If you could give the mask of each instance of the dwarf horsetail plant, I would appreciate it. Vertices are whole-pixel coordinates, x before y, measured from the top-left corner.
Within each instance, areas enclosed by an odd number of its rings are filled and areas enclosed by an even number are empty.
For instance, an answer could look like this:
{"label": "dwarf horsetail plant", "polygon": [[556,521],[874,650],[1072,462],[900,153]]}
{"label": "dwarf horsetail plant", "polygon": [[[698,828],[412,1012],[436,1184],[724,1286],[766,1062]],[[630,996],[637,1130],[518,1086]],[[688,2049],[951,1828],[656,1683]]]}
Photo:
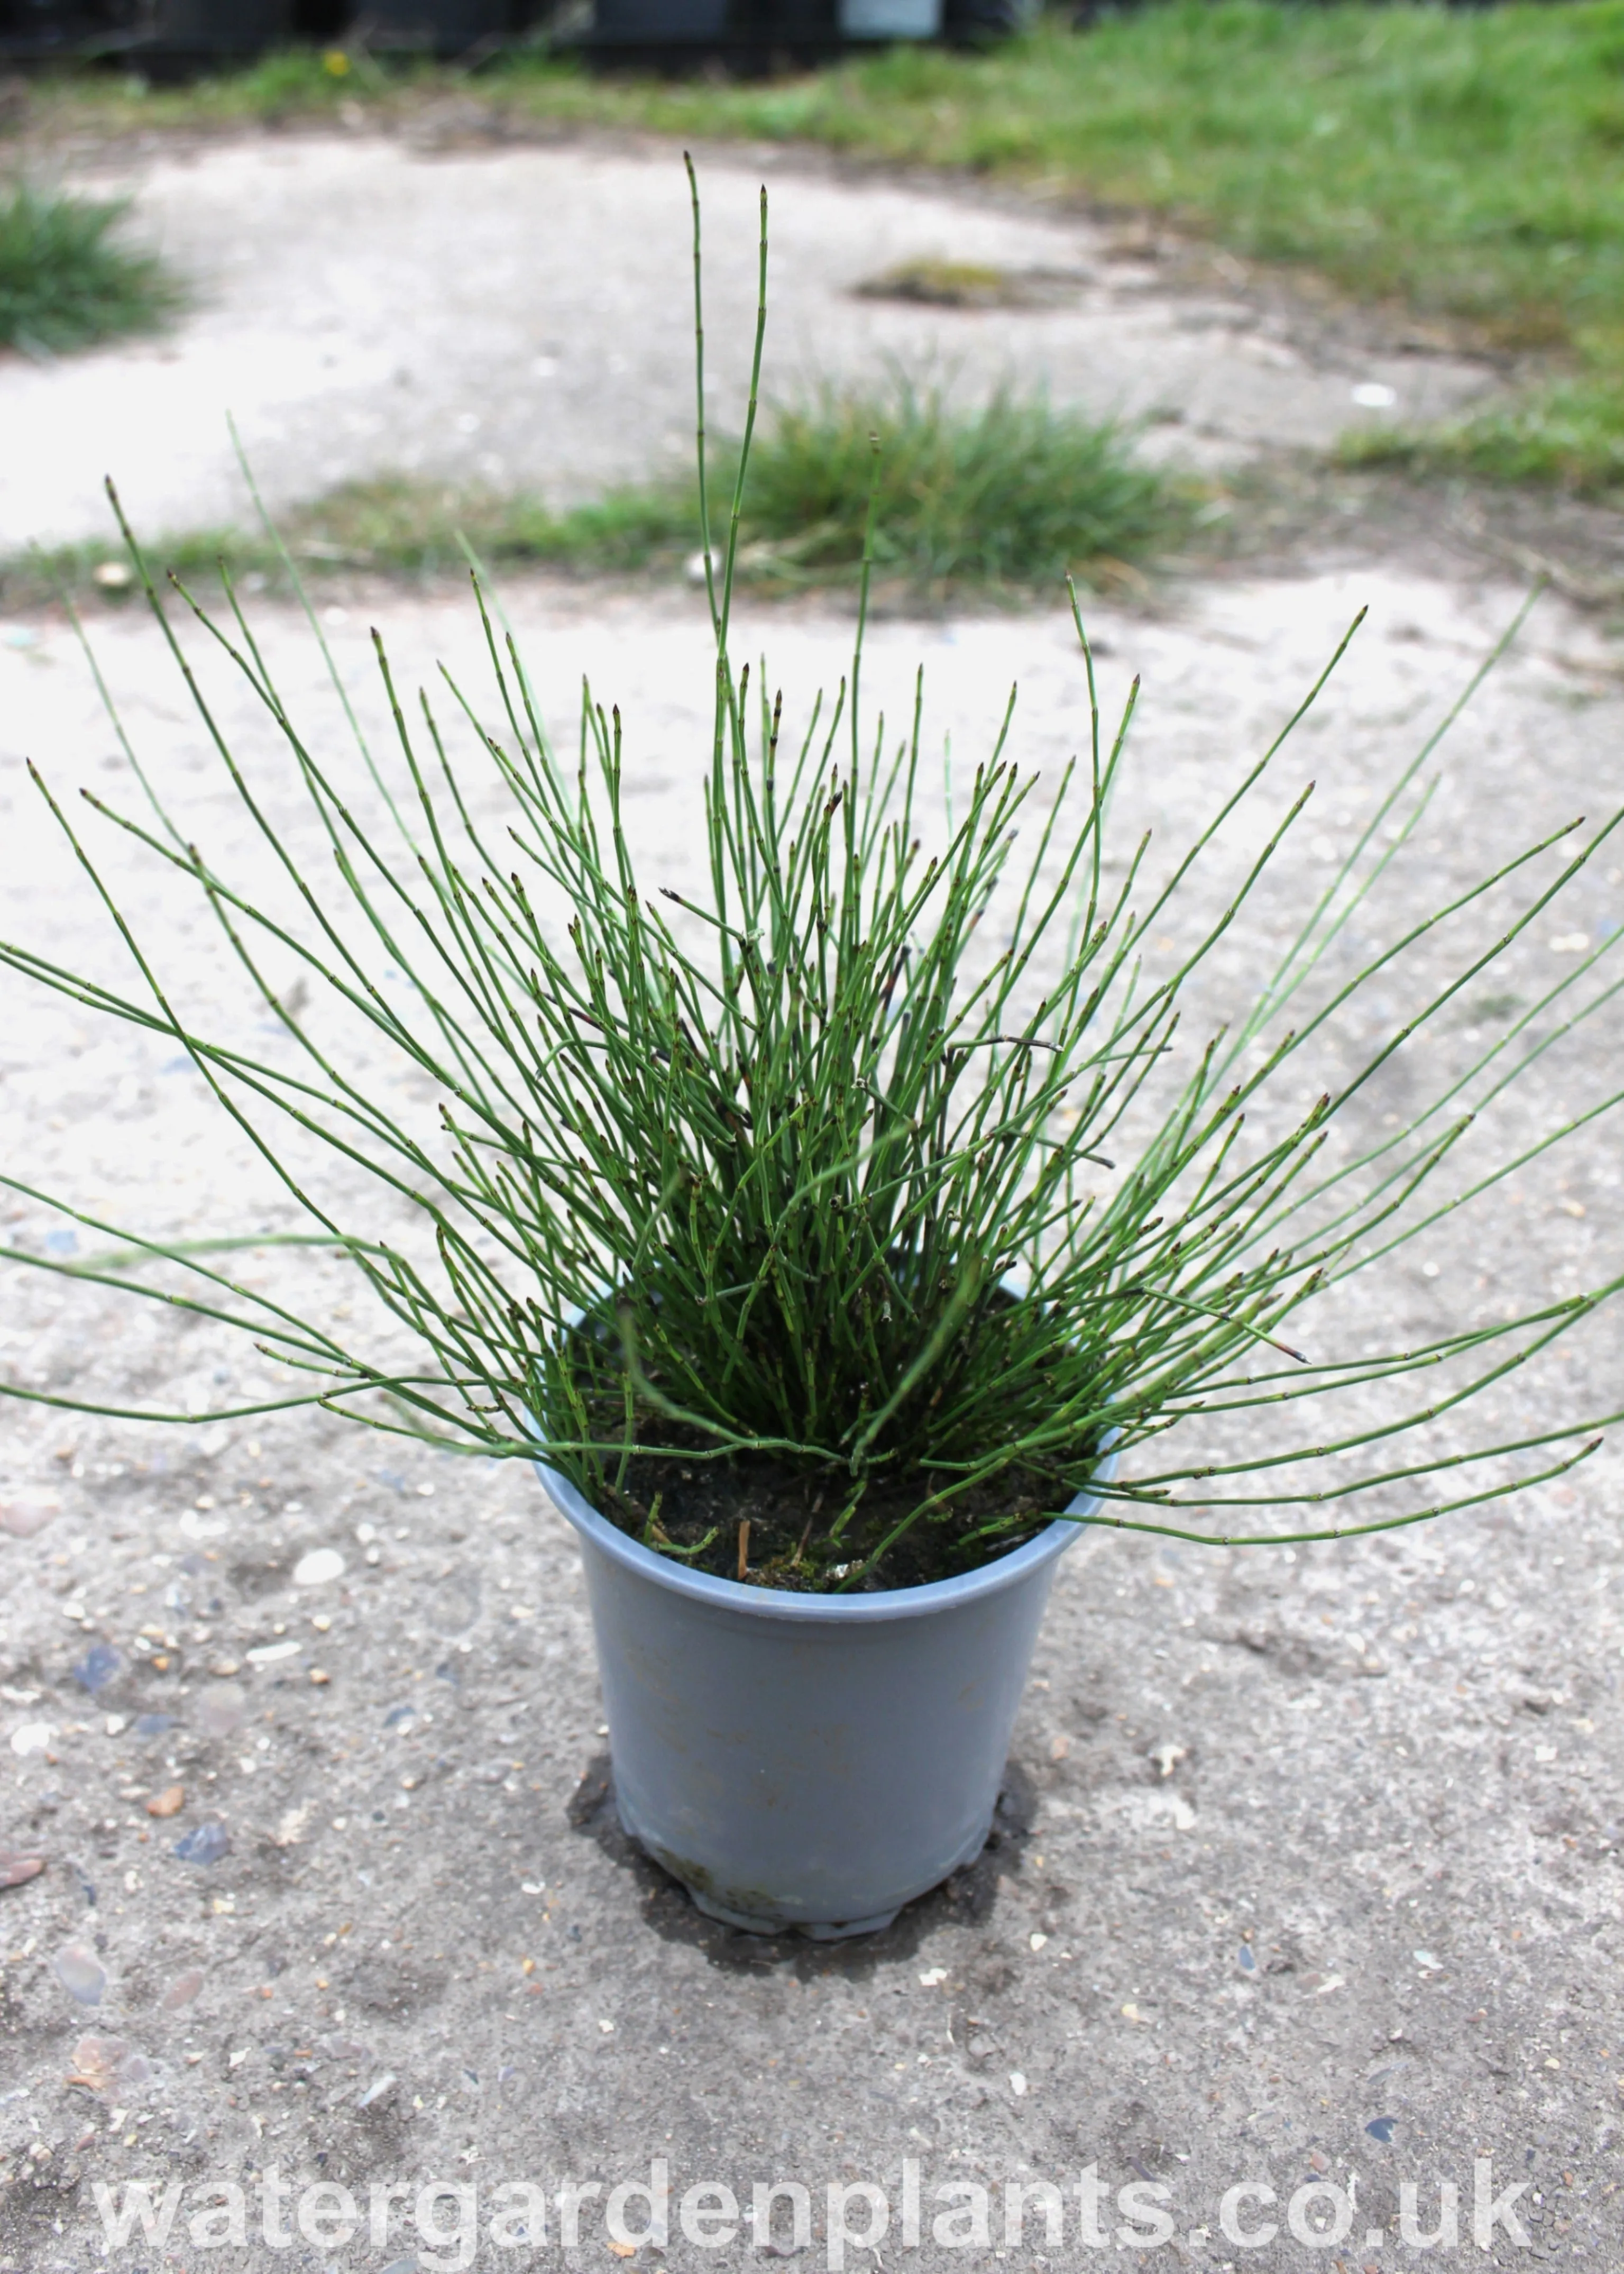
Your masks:
{"label": "dwarf horsetail plant", "polygon": [[[10,1249],[11,1260],[170,1303],[242,1329],[304,1384],[229,1408],[231,1417],[312,1404],[385,1430],[499,1457],[546,1458],[653,1548],[771,1585],[840,1590],[974,1567],[1064,1510],[1114,1446],[1119,1462],[1097,1520],[1191,1540],[1322,1540],[1412,1522],[1559,1474],[1592,1449],[1604,1416],[1461,1445],[1446,1426],[1606,1299],[1612,1284],[1417,1344],[1335,1352],[1341,1288],[1576,1127],[1515,1140],[1458,1192],[1440,1184],[1469,1126],[1618,990],[1597,947],[1450,1071],[1419,1050],[1467,989],[1538,921],[1614,827],[1554,833],[1380,937],[1379,898],[1425,802],[1428,745],[1400,774],[1239,1019],[1186,1041],[1179,1014],[1289,846],[1307,792],[1282,802],[1233,896],[1170,960],[1154,956],[1221,834],[1267,800],[1285,734],[1222,796],[1158,882],[1146,838],[1118,857],[1108,842],[1132,709],[1103,737],[1088,642],[1078,622],[1090,720],[1082,754],[1047,791],[1009,755],[1010,719],[957,810],[926,787],[921,699],[895,745],[861,718],[861,610],[849,681],[795,734],[729,651],[733,573],[765,320],[765,200],[761,297],[747,430],[723,543],[711,544],[700,328],[700,508],[717,666],[698,882],[651,892],[638,880],[626,823],[635,795],[618,719],[586,698],[574,765],[550,748],[519,654],[475,579],[493,683],[488,712],[447,678],[447,708],[403,699],[379,641],[395,753],[327,756],[289,716],[228,581],[225,613],[194,612],[265,705],[331,858],[325,878],[279,834],[217,724],[128,528],[135,571],[291,909],[229,876],[179,827],[125,743],[151,812],[89,803],[198,894],[282,1043],[261,1051],[183,1015],[54,791],[39,781],[132,956],[139,985],[122,993],[14,945],[0,950],[10,969],[182,1049],[310,1219],[308,1239],[349,1261],[387,1316],[379,1344],[232,1278],[220,1242],[136,1241],[131,1254],[77,1261]],[[793,1509],[787,1536],[752,1565],[746,1526],[680,1530],[667,1493],[694,1481]],[[375,1178],[399,1238],[345,1224],[297,1167],[313,1141]],[[371,1058],[433,1089],[440,1127],[423,1133],[335,1036],[348,1020],[370,1034]],[[1361,1095],[1399,1053],[1411,1062],[1409,1111],[1372,1136]],[[1439,978],[1422,957],[1439,925],[1483,921],[1486,937]],[[1356,1049],[1368,1005],[1418,972],[1405,1023]],[[1310,1045],[1342,1052],[1337,1079],[1304,1098],[1297,1071]],[[291,954],[312,1007],[265,974]],[[1260,1508],[1296,1511],[1295,1529],[1259,1527]],[[79,1411],[126,1413],[105,1400],[49,1397]]]}

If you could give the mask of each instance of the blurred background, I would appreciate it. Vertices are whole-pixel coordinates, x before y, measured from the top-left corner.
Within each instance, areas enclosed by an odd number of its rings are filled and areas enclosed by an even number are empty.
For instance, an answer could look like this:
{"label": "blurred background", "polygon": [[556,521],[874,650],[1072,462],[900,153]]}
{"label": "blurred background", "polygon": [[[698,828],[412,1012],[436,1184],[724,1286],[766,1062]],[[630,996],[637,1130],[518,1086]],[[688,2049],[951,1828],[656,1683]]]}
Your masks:
{"label": "blurred background", "polygon": [[743,414],[756,294],[756,184],[774,184],[772,304],[762,426],[744,524],[747,573],[780,589],[851,582],[860,551],[872,433],[883,438],[883,569],[914,599],[1056,591],[1064,571],[1120,591],[1251,562],[1405,556],[1549,576],[1572,600],[1606,612],[1620,589],[1617,499],[1624,467],[1624,13],[1614,0],[1462,8],[1215,0],[1034,13],[1035,0],[4,0],[0,19],[0,405],[12,446],[0,467],[0,593],[25,601],[41,574],[117,595],[100,475],[118,471],[134,511],[182,562],[218,557],[274,583],[287,564],[255,523],[241,453],[313,574],[438,575],[472,541],[498,559],[619,573],[682,566],[694,543],[685,143],[703,148],[710,224],[717,471],[725,479]]}
{"label": "blurred background", "polygon": [[732,56],[831,53],[846,39],[911,38],[1012,29],[1034,11],[1034,0],[591,0],[584,6],[553,0],[380,0],[380,4],[356,6],[349,0],[13,0],[0,14],[4,51],[14,59],[123,59],[172,76],[252,59],[291,41],[350,41],[374,53],[478,61],[535,35],[675,54],[695,46]]}

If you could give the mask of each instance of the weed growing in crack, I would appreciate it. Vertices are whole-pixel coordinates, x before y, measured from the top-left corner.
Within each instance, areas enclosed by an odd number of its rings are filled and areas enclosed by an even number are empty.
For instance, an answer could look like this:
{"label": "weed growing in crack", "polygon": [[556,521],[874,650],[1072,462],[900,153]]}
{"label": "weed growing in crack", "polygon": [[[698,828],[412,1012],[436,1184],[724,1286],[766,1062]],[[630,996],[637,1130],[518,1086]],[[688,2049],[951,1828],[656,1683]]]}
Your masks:
{"label": "weed growing in crack", "polygon": [[183,294],[157,256],[122,242],[117,231],[127,210],[125,204],[44,192],[20,184],[0,196],[0,343],[34,356],[66,354],[115,337],[161,328],[179,309]]}

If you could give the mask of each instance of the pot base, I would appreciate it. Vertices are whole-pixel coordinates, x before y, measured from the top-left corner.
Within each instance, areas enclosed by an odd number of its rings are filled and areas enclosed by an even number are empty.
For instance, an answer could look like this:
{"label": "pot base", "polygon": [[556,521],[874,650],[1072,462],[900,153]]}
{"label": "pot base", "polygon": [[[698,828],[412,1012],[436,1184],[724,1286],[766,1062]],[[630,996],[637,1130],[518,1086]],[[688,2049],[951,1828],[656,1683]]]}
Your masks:
{"label": "pot base", "polygon": [[[680,1885],[699,1912],[736,1930],[768,1938],[794,1932],[816,1941],[833,1941],[883,1931],[894,1922],[904,1904],[869,1916],[834,1921],[808,1920],[780,1912],[751,1909],[728,1903],[709,1886],[696,1883],[695,1869],[643,1834],[629,1816],[617,1793],[614,1805],[622,1829],[640,1849]],[[929,1885],[917,1889],[906,1900],[914,1901],[977,1856],[985,1845],[992,1826],[991,1818]]]}
{"label": "pot base", "polygon": [[825,1923],[810,1923],[769,1917],[733,1910],[684,1882],[685,1890],[695,1906],[704,1915],[746,1932],[770,1938],[793,1931],[817,1941],[831,1941],[879,1931],[890,1926],[898,1914],[897,1909],[858,1920]]}

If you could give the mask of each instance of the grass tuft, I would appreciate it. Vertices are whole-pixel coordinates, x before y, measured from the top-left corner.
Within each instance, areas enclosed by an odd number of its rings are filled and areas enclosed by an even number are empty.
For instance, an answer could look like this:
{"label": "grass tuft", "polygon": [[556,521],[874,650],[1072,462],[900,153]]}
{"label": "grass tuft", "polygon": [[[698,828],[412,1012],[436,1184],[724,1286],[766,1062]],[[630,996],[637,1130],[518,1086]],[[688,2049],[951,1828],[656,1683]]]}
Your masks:
{"label": "grass tuft", "polygon": [[[595,573],[631,572],[674,557],[695,544],[698,520],[692,499],[680,489],[626,489],[554,515],[538,498],[394,476],[347,483],[281,519],[282,543],[302,575],[357,572],[426,582],[466,572],[468,546],[492,566],[554,565]],[[261,531],[228,527],[177,532],[151,546],[154,561],[193,589],[212,583],[222,570],[249,591],[286,596],[294,587],[281,546]],[[37,605],[63,591],[77,601],[94,593],[104,599],[128,598],[138,589],[121,546],[94,541],[34,551],[0,564],[0,596],[9,606]]]}
{"label": "grass tuft", "polygon": [[1168,477],[1135,461],[1124,427],[1003,389],[978,407],[957,407],[939,387],[921,387],[899,374],[888,388],[865,392],[823,391],[803,405],[781,408],[752,454],[742,529],[746,571],[799,582],[855,576],[861,564],[869,495],[878,460],[875,568],[922,591],[1056,584],[1067,573],[1094,584],[1114,581],[1173,531],[1180,517],[1180,497]]}
{"label": "grass tuft", "polygon": [[602,499],[554,513],[533,494],[459,488],[391,475],[346,485],[291,522],[292,550],[305,560],[426,577],[465,567],[464,540],[482,559],[497,565],[553,564],[602,572],[639,568],[693,542],[697,520],[692,501],[679,485],[610,490]]}
{"label": "grass tuft", "polygon": [[114,231],[127,210],[125,204],[41,192],[22,184],[0,195],[0,343],[29,354],[63,355],[108,339],[159,328],[177,311],[182,295],[157,257],[122,243]]}
{"label": "grass tuft", "polygon": [[[1098,586],[1122,581],[1184,522],[1186,503],[1178,484],[1133,460],[1122,428],[1004,394],[976,409],[955,410],[942,395],[898,381],[887,392],[846,395],[831,391],[770,418],[753,447],[741,528],[741,573],[757,583],[796,589],[853,582],[861,568],[876,436],[882,454],[875,563],[881,574],[921,593],[1027,589],[1072,576]],[[301,570],[363,572],[430,580],[466,568],[465,546],[491,567],[551,566],[605,575],[675,566],[701,541],[696,486],[688,478],[613,490],[598,500],[554,512],[538,498],[390,476],[348,484],[283,519],[284,542]],[[103,544],[61,547],[0,565],[0,595],[13,607],[59,591],[116,598],[134,589],[121,552]],[[154,559],[191,584],[211,579],[220,565],[254,590],[290,590],[281,552],[259,531],[185,531],[152,547]],[[737,456],[720,450],[711,477],[728,491]]]}
{"label": "grass tuft", "polygon": [[907,301],[924,305],[981,309],[1024,305],[1031,298],[1019,279],[998,266],[937,258],[902,261],[856,287],[860,297]]}
{"label": "grass tuft", "polygon": [[1354,433],[1345,437],[1340,454],[1344,463],[1357,465],[1400,465],[1419,474],[1460,473],[1495,482],[1537,483],[1600,499],[1624,493],[1624,369],[1590,369],[1555,380],[1454,425],[1436,428]]}

